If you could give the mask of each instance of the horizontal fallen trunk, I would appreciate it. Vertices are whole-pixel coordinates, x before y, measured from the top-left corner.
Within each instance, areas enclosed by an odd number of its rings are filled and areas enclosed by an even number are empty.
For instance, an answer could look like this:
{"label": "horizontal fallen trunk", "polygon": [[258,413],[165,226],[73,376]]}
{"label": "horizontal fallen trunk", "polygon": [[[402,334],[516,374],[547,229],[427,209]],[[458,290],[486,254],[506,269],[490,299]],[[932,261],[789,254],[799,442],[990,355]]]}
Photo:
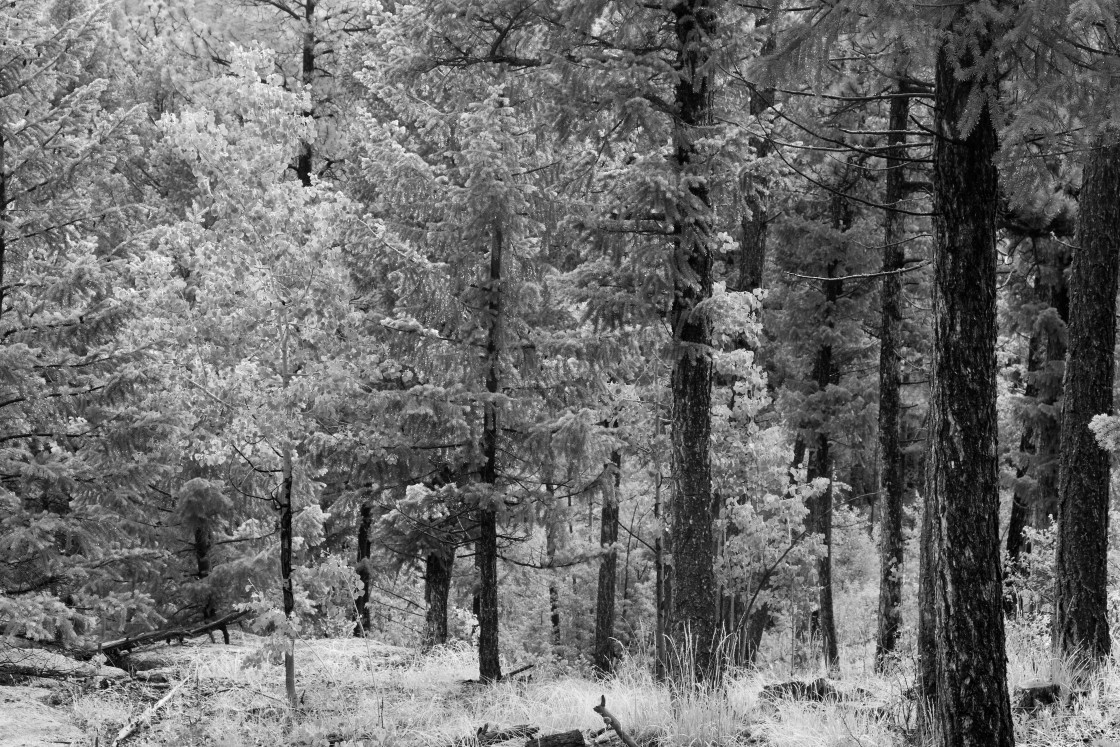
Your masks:
{"label": "horizontal fallen trunk", "polygon": [[34,648],[0,647],[0,674],[14,676],[25,676],[58,679],[77,677],[94,677],[123,678],[128,676],[127,672],[114,667],[99,666],[86,661],[79,661],[51,652]]}
{"label": "horizontal fallen trunk", "polygon": [[530,740],[525,743],[525,747],[586,747],[586,742],[583,731],[576,729],[569,731],[535,738]]}
{"label": "horizontal fallen trunk", "polygon": [[186,639],[198,637],[222,629],[225,643],[229,643],[228,633],[226,629],[228,625],[241,619],[249,614],[247,610],[230,613],[222,617],[193,628],[178,626],[147,632],[101,643],[97,650],[85,652],[90,656],[100,653],[112,660],[124,653],[140,646],[152,643],[177,641],[181,643]]}

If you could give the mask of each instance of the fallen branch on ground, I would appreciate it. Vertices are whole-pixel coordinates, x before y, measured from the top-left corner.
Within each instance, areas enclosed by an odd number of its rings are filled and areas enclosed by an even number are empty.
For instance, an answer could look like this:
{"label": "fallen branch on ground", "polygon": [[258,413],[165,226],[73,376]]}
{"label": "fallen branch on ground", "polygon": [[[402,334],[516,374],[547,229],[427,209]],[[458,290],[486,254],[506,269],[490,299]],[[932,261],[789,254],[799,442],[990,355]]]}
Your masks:
{"label": "fallen branch on ground", "polygon": [[116,737],[111,744],[111,747],[117,747],[122,741],[130,736],[135,732],[145,723],[150,723],[151,719],[160,708],[172,699],[175,694],[186,684],[188,678],[184,678],[162,698],[144,712],[130,720],[126,725],[121,728]]}
{"label": "fallen branch on ground", "polygon": [[601,695],[601,700],[599,705],[594,707],[593,710],[600,715],[607,726],[614,730],[621,741],[628,747],[638,747],[636,741],[626,732],[617,718],[606,707],[605,695]]}
{"label": "fallen branch on ground", "polygon": [[[177,640],[181,643],[188,638],[194,638],[218,630],[223,630],[230,624],[248,615],[248,611],[244,610],[230,613],[222,617],[193,628],[174,627],[152,631],[101,643],[99,647],[99,652],[112,659],[129,650],[150,643]],[[98,651],[92,651],[88,654],[92,655]]]}

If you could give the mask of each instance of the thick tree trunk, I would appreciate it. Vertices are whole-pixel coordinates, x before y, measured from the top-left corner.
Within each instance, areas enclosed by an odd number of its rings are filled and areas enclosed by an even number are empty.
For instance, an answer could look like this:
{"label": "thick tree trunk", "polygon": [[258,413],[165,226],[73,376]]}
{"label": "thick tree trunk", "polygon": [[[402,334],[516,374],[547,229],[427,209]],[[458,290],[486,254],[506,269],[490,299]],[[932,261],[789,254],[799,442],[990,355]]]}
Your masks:
{"label": "thick tree trunk", "polygon": [[600,674],[609,675],[613,673],[616,656],[612,643],[614,634],[617,564],[618,555],[616,545],[618,537],[618,524],[619,516],[618,495],[621,477],[621,453],[616,451],[612,453],[612,462],[607,468],[611,473],[605,476],[601,514],[600,546],[604,553],[599,568],[594,641],[594,667]]}
{"label": "thick tree trunk", "polygon": [[[492,397],[501,391],[500,360],[502,349],[503,306],[502,301],[503,233],[500,222],[495,219],[492,230],[487,291],[488,334],[486,348],[487,364],[486,389],[491,398],[484,404],[484,424],[482,438],[482,454],[484,461],[481,472],[481,481],[494,490],[498,477],[498,445],[500,430],[500,420],[497,406]],[[480,681],[485,682],[498,682],[501,678],[499,635],[498,585],[497,572],[497,515],[494,506],[481,506],[478,511],[479,538],[476,544],[476,562],[480,572],[478,604]]]}
{"label": "thick tree trunk", "polygon": [[718,634],[718,596],[714,570],[715,555],[710,456],[712,367],[710,319],[698,307],[712,295],[712,247],[711,206],[707,181],[700,172],[704,167],[696,147],[702,129],[712,125],[709,41],[716,31],[716,14],[708,0],[686,0],[672,6],[677,47],[676,68],[680,75],[674,98],[679,114],[675,129],[675,168],[682,185],[687,184],[690,198],[682,201],[674,226],[673,279],[674,292],[670,318],[675,349],[671,380],[672,400],[672,468],[674,489],[672,511],[673,573],[672,634],[681,653],[687,652],[690,675],[700,680],[718,680],[719,664],[714,655],[715,639]]}
{"label": "thick tree trunk", "polygon": [[1054,647],[1063,654],[1081,656],[1093,662],[1107,657],[1111,648],[1106,609],[1110,459],[1087,426],[1093,416],[1112,412],[1118,273],[1120,269],[1120,145],[1113,139],[1099,141],[1085,164],[1080,199],[1078,249],[1073,256],[1070,281],[1069,355],[1065,373],[1061,437],[1060,508],[1056,563],[1056,599],[1053,629]]}
{"label": "thick tree trunk", "polygon": [[441,547],[428,552],[425,559],[425,589],[426,613],[425,630],[421,647],[422,651],[427,651],[438,645],[445,645],[448,640],[448,603],[452,580],[452,575],[455,553],[453,548]]}
{"label": "thick tree trunk", "polygon": [[976,69],[976,54],[986,54],[992,47],[992,30],[975,26],[976,2],[958,8],[936,61],[934,176],[934,350],[930,399],[930,443],[921,562],[920,681],[929,716],[924,725],[940,747],[1009,747],[1014,741],[1007,681],[1000,562],[996,395],[996,214],[998,187],[994,158],[999,144],[987,105],[969,118],[978,97],[988,96],[995,81],[963,81],[959,69]]}
{"label": "thick tree trunk", "polygon": [[[213,541],[213,535],[210,522],[205,518],[201,518],[194,529],[194,551],[196,563],[196,577],[200,580],[206,579],[210,575],[212,566],[211,559],[211,553]],[[206,588],[202,605],[202,619],[206,621],[211,620],[215,614],[213,595],[210,590]]]}
{"label": "thick tree trunk", "polygon": [[905,481],[905,462],[901,439],[901,344],[903,278],[901,272],[905,264],[903,215],[891,209],[899,205],[906,195],[905,181],[906,131],[908,125],[909,103],[905,88],[900,85],[890,105],[885,202],[888,207],[884,222],[884,241],[882,270],[887,273],[882,279],[879,372],[879,414],[878,418],[880,473],[882,492],[880,499],[880,588],[877,627],[875,668],[881,673],[893,660],[901,627],[902,579],[904,546],[902,528]]}

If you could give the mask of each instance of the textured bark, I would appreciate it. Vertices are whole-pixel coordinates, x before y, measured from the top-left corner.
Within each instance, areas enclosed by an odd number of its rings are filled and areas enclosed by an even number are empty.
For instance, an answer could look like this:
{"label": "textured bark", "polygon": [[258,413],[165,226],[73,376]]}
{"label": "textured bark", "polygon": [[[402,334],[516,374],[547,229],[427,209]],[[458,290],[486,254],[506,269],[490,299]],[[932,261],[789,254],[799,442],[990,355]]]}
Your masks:
{"label": "textured bark", "polygon": [[615,450],[612,455],[612,462],[607,469],[612,473],[606,476],[601,514],[600,546],[604,553],[600,563],[598,579],[593,661],[596,670],[603,675],[612,675],[617,657],[613,642],[616,603],[617,549],[619,511],[618,496],[621,474],[621,454]]}
{"label": "textured bark", "polygon": [[929,418],[930,440],[921,561],[920,683],[929,716],[923,725],[936,745],[947,747],[1009,747],[1014,741],[1007,680],[1000,563],[996,415],[996,280],[997,136],[986,104],[980,109],[978,121],[967,121],[981,82],[962,80],[958,68],[975,69],[977,54],[986,54],[994,42],[991,29],[976,25],[977,2],[958,7],[936,61],[934,176],[934,346]]}
{"label": "textured bark", "polygon": [[[497,574],[497,511],[491,506],[482,506],[478,511],[479,538],[476,544],[476,562],[479,572],[479,588],[478,607],[480,680],[484,682],[496,682],[501,679]],[[489,395],[496,395],[501,389],[500,362],[502,348],[503,306],[502,299],[503,235],[501,224],[496,220],[493,225],[489,264],[487,313],[489,325],[486,347],[487,374],[486,388]],[[497,404],[489,398],[484,405],[484,424],[482,438],[482,454],[484,461],[481,471],[481,481],[492,488],[496,486],[498,475],[498,444],[500,432],[500,420]]]}
{"label": "textured bark", "polygon": [[882,270],[888,274],[883,277],[881,291],[878,430],[881,490],[880,505],[880,588],[877,627],[875,668],[881,672],[892,662],[901,627],[902,579],[904,546],[902,528],[905,481],[905,463],[901,437],[901,344],[903,278],[901,273],[905,260],[903,215],[888,208],[898,205],[906,197],[905,181],[906,133],[910,103],[901,85],[890,104],[885,203],[888,207],[885,217]]}
{"label": "textured bark", "polygon": [[1053,630],[1055,648],[1065,654],[1097,660],[1107,657],[1111,649],[1106,609],[1110,459],[1087,426],[1094,415],[1112,413],[1117,282],[1120,269],[1120,144],[1102,138],[1085,163],[1079,210],[1078,250],[1073,255],[1070,283],[1069,351],[1064,383],[1064,401],[1061,433],[1060,508],[1056,563],[1056,599]]}
{"label": "textured bark", "polygon": [[[200,580],[206,579],[211,574],[211,552],[213,541],[213,535],[211,525],[207,518],[201,518],[194,529],[194,541],[193,546],[196,564],[196,577]],[[202,605],[202,620],[210,620],[214,617],[215,609],[212,591],[208,588],[204,592],[205,596]]]}
{"label": "textured bark", "polygon": [[668,583],[665,571],[665,549],[662,539],[665,527],[661,496],[661,477],[659,473],[655,489],[654,512],[655,524],[658,530],[654,539],[655,597],[655,653],[654,672],[656,680],[663,681],[666,677],[667,671],[666,638],[668,631],[669,606]]}
{"label": "textured bark", "polygon": [[370,629],[370,614],[369,605],[372,594],[372,576],[369,566],[369,561],[372,551],[371,533],[372,527],[372,503],[363,503],[360,508],[357,542],[357,553],[356,564],[357,572],[362,583],[362,590],[355,600],[357,616],[354,632],[354,636],[363,637]]}
{"label": "textured bark", "polygon": [[3,315],[6,296],[7,223],[9,218],[8,213],[8,175],[6,166],[7,160],[6,156],[7,144],[3,136],[4,131],[0,130],[0,316]]}
{"label": "textured bark", "polygon": [[688,651],[693,677],[704,680],[718,679],[718,664],[713,651],[718,629],[718,596],[714,570],[715,555],[710,456],[712,367],[710,319],[696,308],[712,296],[712,251],[711,202],[696,143],[701,129],[712,125],[709,39],[715,34],[716,14],[707,0],[689,0],[672,6],[677,49],[676,67],[680,75],[674,96],[679,118],[675,130],[674,165],[679,176],[687,181],[691,199],[681,205],[681,213],[674,225],[673,287],[674,293],[670,319],[676,351],[671,375],[673,504],[671,512],[673,545],[672,634],[681,652]]}
{"label": "textured bark", "polygon": [[425,595],[426,607],[425,629],[421,647],[424,652],[436,646],[446,644],[448,640],[448,601],[451,587],[453,566],[455,555],[453,548],[443,547],[428,552],[425,558]]}

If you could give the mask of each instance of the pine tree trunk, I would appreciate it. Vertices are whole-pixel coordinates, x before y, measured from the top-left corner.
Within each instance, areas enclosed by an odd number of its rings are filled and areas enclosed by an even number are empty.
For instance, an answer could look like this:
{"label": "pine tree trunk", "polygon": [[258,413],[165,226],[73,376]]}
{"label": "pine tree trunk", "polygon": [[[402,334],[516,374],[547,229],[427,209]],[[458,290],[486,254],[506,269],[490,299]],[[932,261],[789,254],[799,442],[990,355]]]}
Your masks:
{"label": "pine tree trunk", "polygon": [[1000,562],[996,395],[996,216],[998,188],[994,159],[998,146],[994,124],[985,104],[974,124],[966,117],[983,82],[961,80],[959,68],[975,69],[975,53],[986,54],[994,43],[991,29],[975,27],[973,2],[958,8],[936,62],[934,174],[934,350],[930,399],[930,441],[921,562],[920,681],[929,716],[924,725],[941,747],[1008,747],[1014,743],[1007,679]]}
{"label": "pine tree trunk", "polygon": [[600,545],[604,552],[599,568],[594,641],[594,667],[601,675],[613,674],[615,657],[612,645],[615,617],[617,562],[617,548],[619,511],[618,496],[621,477],[621,453],[615,450],[612,454],[612,463],[607,468],[611,474],[604,476],[608,485],[604,485],[601,518]]}
{"label": "pine tree trunk", "polygon": [[718,631],[718,596],[714,570],[715,556],[710,455],[712,367],[710,320],[697,307],[712,296],[711,202],[696,144],[701,129],[712,125],[709,39],[715,34],[716,14],[707,0],[688,0],[672,6],[678,50],[676,67],[680,74],[675,97],[679,116],[675,131],[675,167],[682,184],[687,184],[691,199],[681,205],[681,214],[674,223],[674,294],[670,316],[675,348],[671,380],[673,504],[671,512],[673,552],[672,607],[672,634],[680,651],[689,651],[691,675],[700,680],[718,680],[719,671],[713,648]]}
{"label": "pine tree trunk", "polygon": [[[194,530],[194,551],[196,563],[196,577],[200,580],[206,579],[211,574],[211,559],[210,555],[213,541],[213,535],[209,520],[205,517],[200,519]],[[204,592],[202,615],[203,620],[211,620],[214,616],[216,611],[214,607],[213,594],[208,587]]]}
{"label": "pine tree trunk", "polygon": [[[821,537],[826,553],[817,560],[819,622],[823,656],[826,669],[831,676],[839,673],[838,646],[834,615],[832,579],[832,507],[833,500],[830,437],[826,431],[817,435],[815,449],[810,457],[806,477],[810,481],[820,478],[828,480],[828,488],[810,501],[808,520],[813,532]],[[819,391],[824,392],[837,378],[831,343],[826,342],[818,348],[814,369],[816,383]],[[824,312],[826,325],[830,330],[834,325],[833,310],[843,291],[843,280],[823,280],[825,297]],[[838,206],[834,222],[838,229],[847,228],[848,221],[841,217],[842,207]],[[830,279],[835,276],[837,265],[835,261],[828,264],[827,275]]]}
{"label": "pine tree trunk", "polygon": [[357,618],[353,634],[358,637],[364,637],[370,630],[370,614],[369,605],[372,594],[372,575],[369,565],[372,549],[371,535],[372,525],[372,504],[367,502],[362,504],[360,508],[357,541],[356,569],[362,584],[362,591],[355,599],[356,614]]}
{"label": "pine tree trunk", "polygon": [[659,473],[656,478],[654,506],[654,515],[656,530],[654,541],[655,593],[655,614],[654,645],[655,654],[654,669],[655,679],[660,682],[667,678],[667,664],[666,637],[668,633],[669,599],[665,569],[665,548],[663,542],[665,523],[663,515],[661,495],[661,477]]}
{"label": "pine tree trunk", "polygon": [[1064,401],[1061,432],[1060,509],[1056,564],[1056,601],[1053,628],[1054,647],[1063,654],[1081,656],[1093,661],[1105,659],[1111,651],[1106,609],[1110,459],[1087,426],[1093,416],[1112,412],[1113,396],[1116,297],[1120,267],[1120,144],[1101,138],[1085,163],[1080,200],[1078,248],[1073,254],[1070,282],[1069,350],[1064,382]]}
{"label": "pine tree trunk", "polygon": [[2,318],[6,299],[7,275],[7,246],[8,200],[7,190],[9,177],[6,165],[7,144],[3,136],[4,132],[0,131],[0,318]]}
{"label": "pine tree trunk", "polygon": [[[494,506],[483,506],[478,509],[478,523],[479,537],[476,543],[476,562],[480,572],[478,604],[480,681],[485,682],[497,682],[502,678],[500,662],[497,560],[497,515]],[[487,365],[486,390],[492,396],[500,392],[500,360],[502,349],[502,298],[503,234],[500,222],[496,220],[493,224],[487,290],[488,297],[487,308],[489,327],[486,347]],[[489,398],[484,405],[484,424],[482,438],[482,454],[484,461],[481,472],[481,480],[493,490],[496,486],[498,477],[498,446],[500,430],[500,420],[497,404]]]}
{"label": "pine tree trunk", "polygon": [[452,580],[452,575],[455,553],[453,548],[440,547],[427,553],[425,560],[425,599],[427,607],[426,611],[425,630],[421,646],[422,651],[428,651],[435,646],[447,644],[448,638],[448,603]]}
{"label": "pine tree trunk", "polygon": [[[553,647],[560,647],[562,640],[562,635],[559,590],[557,583],[555,571],[550,569],[548,587],[551,633]],[[556,518],[551,514],[554,509],[550,507],[549,514],[546,518],[546,557],[549,568],[554,568],[559,544],[559,528]],[[553,490],[550,484],[548,490],[551,496]]]}
{"label": "pine tree trunk", "polygon": [[910,107],[905,87],[900,84],[890,105],[885,198],[887,209],[884,224],[884,241],[882,270],[888,274],[882,278],[879,374],[879,414],[878,419],[880,474],[882,493],[880,500],[880,587],[877,628],[875,669],[882,673],[893,659],[901,627],[902,579],[904,545],[902,530],[905,481],[905,463],[901,440],[901,342],[903,278],[901,272],[905,264],[903,215],[890,208],[899,205],[906,195],[905,182],[906,132]]}
{"label": "pine tree trunk", "polygon": [[[294,590],[292,576],[293,542],[293,469],[291,451],[285,448],[282,455],[282,480],[279,497],[280,517],[280,557],[282,582],[283,612],[290,626],[294,609]],[[285,688],[289,704],[294,710],[298,705],[296,688],[294,654],[295,642],[295,635],[289,632],[289,642],[284,654]]]}
{"label": "pine tree trunk", "polygon": [[[301,83],[310,90],[314,77],[316,61],[315,56],[315,37],[314,28],[317,0],[304,0],[304,27],[301,46]],[[311,186],[312,164],[312,146],[310,142],[306,141],[300,143],[300,151],[297,157],[296,171],[297,177],[304,187]],[[306,112],[305,116],[313,119],[315,114],[313,104],[311,109]]]}

